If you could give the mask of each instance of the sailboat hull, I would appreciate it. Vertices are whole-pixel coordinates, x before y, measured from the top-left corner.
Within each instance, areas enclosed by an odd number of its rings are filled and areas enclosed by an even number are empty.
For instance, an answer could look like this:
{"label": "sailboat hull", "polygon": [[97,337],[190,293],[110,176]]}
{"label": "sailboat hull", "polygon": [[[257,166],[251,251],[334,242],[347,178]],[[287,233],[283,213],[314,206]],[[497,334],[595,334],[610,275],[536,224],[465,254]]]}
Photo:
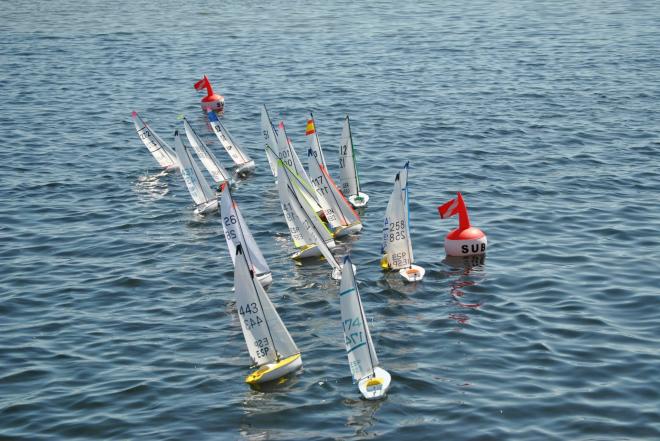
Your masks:
{"label": "sailboat hull", "polygon": [[264,288],[268,287],[272,284],[273,280],[271,271],[267,273],[261,274],[256,276],[257,279]]}
{"label": "sailboat hull", "polygon": [[[290,257],[295,260],[322,256],[322,252],[316,244],[311,244],[313,245],[308,245],[300,249],[298,252]],[[325,243],[329,249],[333,249],[337,246],[334,241],[329,241]]]}
{"label": "sailboat hull", "polygon": [[354,208],[360,208],[364,207],[368,204],[369,198],[367,194],[360,192],[356,195],[353,195],[349,196],[348,200]]}
{"label": "sailboat hull", "polygon": [[251,374],[246,378],[245,382],[249,384],[257,384],[264,383],[275,380],[284,376],[301,368],[302,364],[301,354],[296,354],[286,358],[278,362],[266,364]]}
{"label": "sailboat hull", "polygon": [[219,200],[215,199],[199,206],[194,210],[194,213],[197,214],[203,215],[216,211],[218,211],[218,201]]}
{"label": "sailboat hull", "polygon": [[255,170],[255,164],[254,160],[251,160],[247,162],[239,165],[238,165],[236,169],[236,173],[241,176],[247,175],[248,174]]}
{"label": "sailboat hull", "polygon": [[384,398],[391,384],[391,375],[385,370],[379,367],[375,367],[374,372],[375,376],[364,378],[358,382],[358,387],[364,398],[368,400],[376,400]]}
{"label": "sailboat hull", "polygon": [[399,270],[399,274],[408,282],[414,282],[421,281],[425,275],[425,271],[422,267],[412,264],[410,268],[404,268]]}
{"label": "sailboat hull", "polygon": [[337,228],[334,232],[334,237],[339,238],[347,236],[358,232],[362,230],[362,223],[358,222],[347,226],[342,226]]}

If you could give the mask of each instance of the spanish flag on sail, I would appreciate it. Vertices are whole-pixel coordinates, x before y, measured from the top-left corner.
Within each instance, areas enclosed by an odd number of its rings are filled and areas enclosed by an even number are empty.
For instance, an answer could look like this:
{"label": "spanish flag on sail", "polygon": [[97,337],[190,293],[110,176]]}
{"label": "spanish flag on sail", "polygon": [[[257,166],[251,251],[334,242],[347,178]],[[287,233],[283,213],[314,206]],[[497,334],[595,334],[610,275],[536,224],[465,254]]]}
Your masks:
{"label": "spanish flag on sail", "polygon": [[306,136],[309,135],[314,134],[315,132],[315,127],[313,119],[309,119],[307,122],[306,129]]}

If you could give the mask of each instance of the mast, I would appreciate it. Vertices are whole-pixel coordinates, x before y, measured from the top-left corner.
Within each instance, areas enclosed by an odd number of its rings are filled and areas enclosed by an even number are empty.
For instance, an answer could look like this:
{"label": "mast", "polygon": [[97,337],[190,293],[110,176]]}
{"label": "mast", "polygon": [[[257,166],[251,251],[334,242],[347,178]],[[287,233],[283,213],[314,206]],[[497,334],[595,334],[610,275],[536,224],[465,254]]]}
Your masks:
{"label": "mast", "polygon": [[404,189],[402,189],[402,196],[404,199],[405,204],[403,204],[406,210],[407,234],[408,256],[409,265],[408,268],[412,268],[412,256],[412,245],[410,229],[410,212],[409,208],[408,187],[408,175],[407,170],[409,166],[409,162],[406,162],[404,169],[406,169],[406,180]]}
{"label": "mast", "polygon": [[352,132],[350,126],[350,122],[349,115],[346,115],[346,118],[349,130],[349,137],[351,148],[351,153],[353,161],[353,166],[355,175],[357,196],[359,196],[360,190],[360,185],[358,172],[357,165],[355,150],[352,137]]}

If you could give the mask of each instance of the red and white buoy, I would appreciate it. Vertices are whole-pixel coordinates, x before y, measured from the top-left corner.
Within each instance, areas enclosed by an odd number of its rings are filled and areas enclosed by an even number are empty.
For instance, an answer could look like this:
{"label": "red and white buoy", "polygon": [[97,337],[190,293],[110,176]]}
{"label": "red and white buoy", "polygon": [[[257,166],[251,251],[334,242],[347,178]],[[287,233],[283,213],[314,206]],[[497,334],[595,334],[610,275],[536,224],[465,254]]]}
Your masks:
{"label": "red and white buoy", "polygon": [[224,108],[224,96],[214,93],[213,89],[206,75],[204,75],[203,78],[194,84],[194,88],[198,91],[206,90],[207,94],[208,95],[201,99],[201,106],[203,111],[214,110],[214,111],[223,112]]}
{"label": "red and white buoy", "polygon": [[448,256],[468,256],[482,254],[486,253],[487,243],[487,239],[485,233],[479,229],[471,226],[466,207],[460,192],[458,192],[457,197],[438,207],[441,220],[458,214],[459,218],[459,227],[448,234],[445,239],[445,249]]}

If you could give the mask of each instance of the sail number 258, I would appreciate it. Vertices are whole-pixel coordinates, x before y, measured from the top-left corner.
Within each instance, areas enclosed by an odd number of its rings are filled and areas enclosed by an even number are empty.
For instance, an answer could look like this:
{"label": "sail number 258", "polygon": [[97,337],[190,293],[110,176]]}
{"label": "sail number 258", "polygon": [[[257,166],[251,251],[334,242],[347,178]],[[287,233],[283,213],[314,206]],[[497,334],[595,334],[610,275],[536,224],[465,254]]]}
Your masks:
{"label": "sail number 258", "polygon": [[392,242],[400,240],[406,239],[405,224],[404,219],[399,221],[393,222],[389,224],[389,242]]}

